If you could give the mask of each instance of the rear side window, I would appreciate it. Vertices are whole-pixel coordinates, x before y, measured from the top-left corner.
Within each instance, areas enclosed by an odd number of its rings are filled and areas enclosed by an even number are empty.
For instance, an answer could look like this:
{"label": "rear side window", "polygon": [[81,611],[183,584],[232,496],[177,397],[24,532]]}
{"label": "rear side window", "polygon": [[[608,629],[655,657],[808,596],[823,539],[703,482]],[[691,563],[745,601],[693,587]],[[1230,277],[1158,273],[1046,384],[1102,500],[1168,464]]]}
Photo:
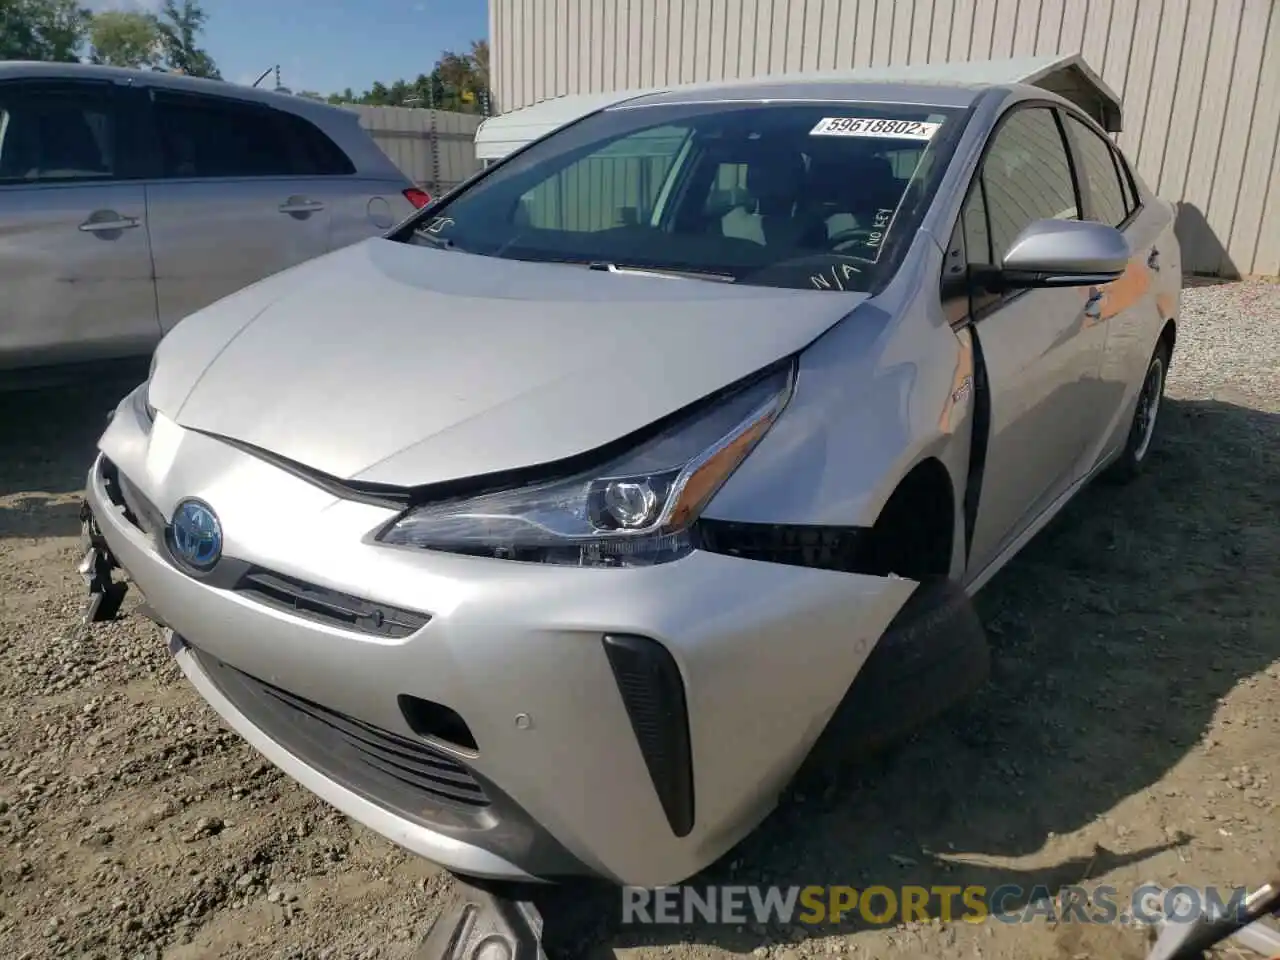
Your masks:
{"label": "rear side window", "polygon": [[1006,120],[997,132],[985,159],[982,173],[994,256],[1000,261],[1020,232],[1033,221],[1040,219],[1080,219],[1080,214],[1074,181],[1065,142],[1053,113],[1047,108],[1020,108]]}
{"label": "rear side window", "polygon": [[355,168],[352,162],[336,143],[310,122],[300,117],[282,112],[278,114],[286,129],[286,136],[292,139],[299,153],[304,174],[318,176],[337,176],[355,174]]}
{"label": "rear side window", "polygon": [[12,183],[106,179],[116,176],[116,119],[111,86],[104,84],[74,83],[26,83],[0,85],[0,183]]}
{"label": "rear side window", "polygon": [[154,95],[155,121],[160,142],[164,176],[171,178],[225,178],[340,175],[355,172],[350,160],[321,131],[302,118],[263,106],[218,98],[156,91]]}
{"label": "rear side window", "polygon": [[1121,180],[1123,193],[1125,198],[1127,213],[1131,215],[1139,209],[1140,203],[1130,168],[1122,153],[1117,148],[1114,152],[1114,156]]}
{"label": "rear side window", "polygon": [[1113,226],[1120,226],[1127,218],[1131,209],[1126,199],[1115,152],[1110,143],[1085,124],[1073,116],[1067,114],[1067,122],[1083,158],[1083,174],[1089,185],[1091,208],[1087,213],[1088,218]]}

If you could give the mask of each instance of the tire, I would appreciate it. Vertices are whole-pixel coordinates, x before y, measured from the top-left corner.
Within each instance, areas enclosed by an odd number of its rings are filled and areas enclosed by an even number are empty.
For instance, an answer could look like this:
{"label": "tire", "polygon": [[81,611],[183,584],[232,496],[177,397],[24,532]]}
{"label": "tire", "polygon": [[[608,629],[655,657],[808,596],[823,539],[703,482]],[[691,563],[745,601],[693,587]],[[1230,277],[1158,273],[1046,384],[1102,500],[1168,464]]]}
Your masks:
{"label": "tire", "polygon": [[1102,475],[1106,481],[1115,484],[1125,484],[1133,481],[1144,472],[1158,427],[1171,353],[1168,342],[1162,338],[1157,345],[1149,362],[1140,391],[1124,449],[1114,463]]}
{"label": "tire", "polygon": [[984,627],[964,589],[955,581],[939,579],[922,583],[890,623],[848,689],[802,767],[804,775],[882,752],[906,739],[967,696],[985,681],[990,671],[990,652]]}

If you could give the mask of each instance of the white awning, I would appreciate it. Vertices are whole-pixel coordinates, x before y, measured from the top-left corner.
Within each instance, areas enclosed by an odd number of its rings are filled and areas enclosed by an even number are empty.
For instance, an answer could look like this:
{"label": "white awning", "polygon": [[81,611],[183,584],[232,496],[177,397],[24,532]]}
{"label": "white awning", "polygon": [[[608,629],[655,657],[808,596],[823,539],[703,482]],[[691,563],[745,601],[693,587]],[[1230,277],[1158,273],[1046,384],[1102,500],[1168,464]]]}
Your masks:
{"label": "white awning", "polygon": [[[877,82],[959,83],[992,86],[1017,83],[1039,86],[1072,101],[1086,111],[1110,133],[1121,130],[1121,107],[1119,98],[1078,54],[1062,56],[985,60],[890,67],[875,67],[836,71],[757,76],[750,79],[679,85],[680,89],[715,88],[729,83],[774,82],[790,80],[823,80]],[[544,135],[591,112],[637,96],[674,89],[676,85],[556,97],[483,121],[475,134],[476,157],[482,161],[493,161]]]}

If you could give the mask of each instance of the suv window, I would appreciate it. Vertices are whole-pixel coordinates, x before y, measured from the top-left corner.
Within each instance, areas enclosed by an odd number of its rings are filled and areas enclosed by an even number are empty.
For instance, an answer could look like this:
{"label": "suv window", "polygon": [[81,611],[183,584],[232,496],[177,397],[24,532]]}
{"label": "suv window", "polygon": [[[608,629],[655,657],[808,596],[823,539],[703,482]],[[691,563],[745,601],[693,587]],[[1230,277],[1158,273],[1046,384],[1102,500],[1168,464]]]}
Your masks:
{"label": "suv window", "polygon": [[1083,159],[1084,174],[1090,189],[1091,208],[1088,212],[1089,217],[1111,226],[1120,226],[1127,218],[1129,212],[1121,182],[1114,150],[1109,142],[1076,117],[1068,115],[1068,122]]}
{"label": "suv window", "polygon": [[153,97],[156,126],[161,147],[164,176],[174,178],[252,177],[339,175],[354,173],[352,163],[328,137],[303,118],[264,106],[214,97],[155,91]]}
{"label": "suv window", "polygon": [[111,86],[104,84],[72,83],[20,83],[0,85],[0,182],[67,181],[110,178],[116,175],[116,125]]}
{"label": "suv window", "polygon": [[1054,113],[1048,108],[1033,107],[1016,110],[999,128],[985,158],[982,173],[994,258],[1001,259],[1021,231],[1037,219],[1080,219],[1080,213],[1076,189],[1066,145]]}
{"label": "suv window", "polygon": [[281,112],[277,115],[285,127],[287,136],[293,139],[304,174],[318,176],[341,176],[354,174],[356,170],[353,163],[337,144],[312,123],[296,115]]}

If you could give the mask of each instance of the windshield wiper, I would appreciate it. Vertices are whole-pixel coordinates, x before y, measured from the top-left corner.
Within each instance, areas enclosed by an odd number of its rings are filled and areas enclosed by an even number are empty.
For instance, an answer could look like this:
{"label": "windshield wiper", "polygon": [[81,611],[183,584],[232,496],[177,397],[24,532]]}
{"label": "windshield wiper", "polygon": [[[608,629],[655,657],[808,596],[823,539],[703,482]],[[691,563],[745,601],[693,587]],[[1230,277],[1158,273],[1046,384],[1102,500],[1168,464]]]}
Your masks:
{"label": "windshield wiper", "polygon": [[610,273],[678,279],[694,279],[728,283],[734,283],[736,278],[731,275],[707,271],[680,269],[652,268],[643,266],[622,265],[605,261],[592,261],[587,264],[588,269]]}
{"label": "windshield wiper", "polygon": [[415,239],[428,243],[440,249],[454,249],[455,245],[453,241],[447,238],[431,233],[425,228],[419,228],[414,231]]}

